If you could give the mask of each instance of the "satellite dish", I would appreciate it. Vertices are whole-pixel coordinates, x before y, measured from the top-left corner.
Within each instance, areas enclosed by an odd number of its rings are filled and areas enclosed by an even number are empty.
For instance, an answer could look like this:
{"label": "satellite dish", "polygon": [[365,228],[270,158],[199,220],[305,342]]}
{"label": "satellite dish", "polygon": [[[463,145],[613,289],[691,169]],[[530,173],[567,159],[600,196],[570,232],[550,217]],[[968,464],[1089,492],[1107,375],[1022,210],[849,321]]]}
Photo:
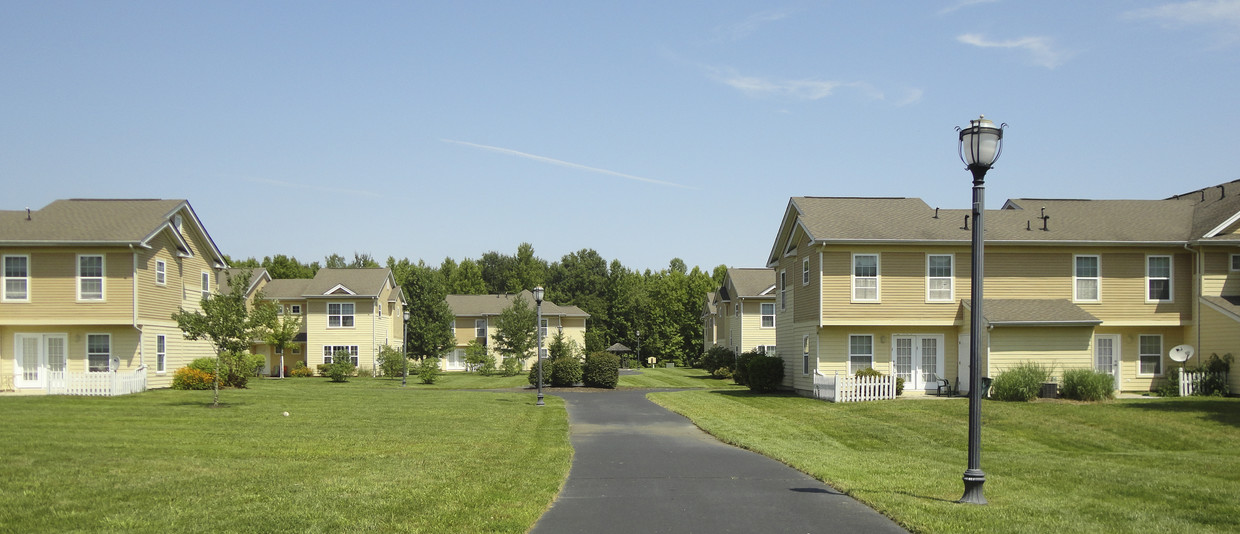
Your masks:
{"label": "satellite dish", "polygon": [[1190,345],[1179,345],[1172,348],[1169,353],[1169,358],[1176,362],[1183,363],[1195,354],[1195,349]]}

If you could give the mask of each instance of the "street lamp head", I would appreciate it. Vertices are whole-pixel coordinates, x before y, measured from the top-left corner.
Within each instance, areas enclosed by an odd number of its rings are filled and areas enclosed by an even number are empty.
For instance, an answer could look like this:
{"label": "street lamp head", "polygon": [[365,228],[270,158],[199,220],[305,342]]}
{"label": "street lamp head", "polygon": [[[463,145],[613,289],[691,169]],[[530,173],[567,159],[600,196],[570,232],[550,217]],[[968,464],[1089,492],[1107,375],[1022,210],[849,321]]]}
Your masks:
{"label": "street lamp head", "polygon": [[970,121],[969,128],[958,128],[960,144],[960,157],[968,169],[980,168],[989,169],[999,157],[1002,149],[1002,140],[1004,124],[997,127],[982,115],[978,119]]}
{"label": "street lamp head", "polygon": [[539,305],[543,301],[544,293],[544,288],[537,286],[532,291],[535,300]]}
{"label": "street lamp head", "polygon": [[405,311],[403,314],[403,318],[406,322],[407,321],[410,319],[410,315],[409,311]]}

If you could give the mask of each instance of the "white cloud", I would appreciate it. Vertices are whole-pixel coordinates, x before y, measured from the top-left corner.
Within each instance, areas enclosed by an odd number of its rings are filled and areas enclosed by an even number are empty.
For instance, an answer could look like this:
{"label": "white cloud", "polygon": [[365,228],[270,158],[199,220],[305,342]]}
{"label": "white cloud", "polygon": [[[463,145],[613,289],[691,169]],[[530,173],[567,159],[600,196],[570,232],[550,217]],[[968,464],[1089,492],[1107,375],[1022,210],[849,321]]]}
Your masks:
{"label": "white cloud", "polygon": [[816,100],[831,96],[835,89],[846,84],[842,82],[813,80],[775,80],[758,77],[742,75],[732,69],[726,68],[707,68],[713,78],[719,82],[739,90],[750,96],[783,96],[805,100]]}
{"label": "white cloud", "polygon": [[1224,28],[1229,40],[1240,39],[1240,0],[1198,0],[1186,2],[1162,4],[1158,6],[1128,11],[1123,15],[1130,19],[1152,19],[1171,27],[1202,26],[1220,26]]}
{"label": "white cloud", "polygon": [[248,181],[293,189],[299,189],[316,191],[334,194],[342,194],[367,197],[382,198],[380,194],[372,191],[356,189],[329,187],[297,183],[264,178],[244,178]]}
{"label": "white cloud", "polygon": [[685,185],[627,174],[565,161],[543,156],[526,153],[511,149],[449,139],[441,139],[442,142],[454,144],[527,159],[564,167],[623,178],[657,185],[687,189],[697,189]]}
{"label": "white cloud", "polygon": [[968,7],[976,5],[999,2],[996,0],[961,0],[953,4],[944,8],[939,11],[939,15],[944,15]]}
{"label": "white cloud", "polygon": [[964,34],[957,37],[958,42],[984,48],[1000,48],[1024,50],[1029,53],[1034,63],[1049,69],[1053,69],[1064,63],[1073,53],[1058,49],[1053,45],[1053,41],[1047,37],[1025,37],[1013,40],[999,41],[992,41],[983,36],[976,34]]}
{"label": "white cloud", "polygon": [[785,19],[790,15],[791,11],[786,9],[779,10],[769,10],[756,13],[750,16],[743,21],[734,24],[718,26],[714,29],[714,33],[722,38],[734,40],[741,39],[750,35],[757,31],[763,25]]}

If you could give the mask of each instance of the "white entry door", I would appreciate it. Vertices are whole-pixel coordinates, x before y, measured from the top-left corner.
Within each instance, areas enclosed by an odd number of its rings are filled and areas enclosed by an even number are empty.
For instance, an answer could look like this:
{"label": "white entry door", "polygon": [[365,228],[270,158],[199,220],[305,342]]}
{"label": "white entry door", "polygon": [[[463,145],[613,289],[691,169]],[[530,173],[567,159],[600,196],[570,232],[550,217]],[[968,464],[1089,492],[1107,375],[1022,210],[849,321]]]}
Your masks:
{"label": "white entry door", "polygon": [[944,375],[943,335],[897,335],[893,338],[893,359],[896,376],[904,379],[906,389],[935,390],[938,379]]}
{"label": "white entry door", "polygon": [[1110,374],[1114,379],[1114,389],[1118,390],[1120,386],[1120,335],[1096,335],[1094,343],[1095,347],[1095,351],[1094,362],[1096,371]]}
{"label": "white entry door", "polygon": [[66,334],[15,334],[15,347],[14,384],[16,388],[45,388],[54,383],[64,382],[67,362],[67,342],[68,338]]}

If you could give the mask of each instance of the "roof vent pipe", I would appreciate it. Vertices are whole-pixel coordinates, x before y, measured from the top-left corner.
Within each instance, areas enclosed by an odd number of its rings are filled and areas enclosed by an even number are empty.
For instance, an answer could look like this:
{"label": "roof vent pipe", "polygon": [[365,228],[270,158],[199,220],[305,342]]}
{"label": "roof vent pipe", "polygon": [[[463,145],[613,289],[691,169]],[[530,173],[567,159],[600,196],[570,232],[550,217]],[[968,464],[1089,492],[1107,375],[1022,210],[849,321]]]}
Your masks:
{"label": "roof vent pipe", "polygon": [[27,215],[26,221],[31,221],[31,211],[29,207],[27,207],[26,209]]}
{"label": "roof vent pipe", "polygon": [[935,209],[935,213],[933,217],[934,219],[938,219],[939,217],[939,209],[941,208],[936,207]]}
{"label": "roof vent pipe", "polygon": [[1041,210],[1042,215],[1039,218],[1043,220],[1043,224],[1042,231],[1049,231],[1048,226],[1048,221],[1050,216],[1045,215],[1045,207],[1042,207]]}
{"label": "roof vent pipe", "polygon": [[1201,195],[1201,201],[1204,202],[1205,200],[1205,193],[1204,189],[1200,191]]}
{"label": "roof vent pipe", "polygon": [[1220,193],[1220,199],[1224,198],[1226,197],[1225,186],[1226,185],[1219,185]]}
{"label": "roof vent pipe", "polygon": [[961,229],[968,230],[969,230],[969,221],[970,215],[965,215],[964,218],[964,225]]}
{"label": "roof vent pipe", "polygon": [[1027,226],[1026,230],[1029,231],[1031,231],[1031,220],[1027,220]]}

